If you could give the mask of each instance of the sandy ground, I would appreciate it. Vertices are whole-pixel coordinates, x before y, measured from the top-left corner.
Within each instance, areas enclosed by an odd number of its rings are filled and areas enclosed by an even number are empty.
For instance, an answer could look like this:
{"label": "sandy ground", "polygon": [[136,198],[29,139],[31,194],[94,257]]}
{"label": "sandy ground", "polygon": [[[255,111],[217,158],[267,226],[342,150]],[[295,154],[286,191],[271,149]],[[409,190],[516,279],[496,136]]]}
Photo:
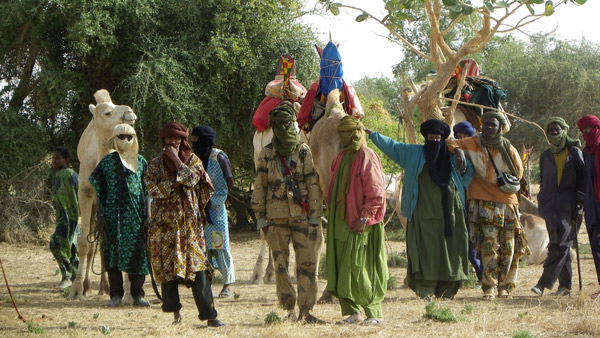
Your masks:
{"label": "sandy ground", "polygon": [[[125,337],[168,337],[185,336],[223,337],[358,337],[374,335],[384,337],[510,337],[519,332],[538,337],[594,337],[600,332],[600,300],[591,300],[588,295],[598,290],[591,254],[582,255],[583,290],[579,293],[575,264],[574,291],[571,297],[556,298],[549,295],[537,298],[530,290],[541,274],[542,266],[523,266],[519,272],[519,282],[513,299],[489,301],[481,300],[482,291],[478,289],[461,289],[454,301],[436,302],[438,306],[450,308],[460,319],[454,323],[446,323],[423,318],[427,302],[417,299],[411,290],[400,286],[406,272],[406,268],[390,268],[391,275],[397,280],[400,287],[388,291],[384,303],[385,323],[378,326],[338,325],[332,324],[342,318],[338,304],[317,304],[312,313],[331,324],[318,326],[289,323],[268,326],[264,324],[266,315],[273,310],[282,317],[286,314],[277,304],[274,284],[257,285],[248,283],[260,245],[257,233],[232,234],[232,247],[238,282],[232,286],[232,291],[238,294],[239,298],[215,299],[219,317],[227,326],[219,328],[207,328],[205,322],[199,321],[190,290],[181,286],[183,324],[171,325],[172,315],[161,312],[160,305],[152,304],[150,308],[136,308],[126,305],[113,309],[103,307],[109,299],[108,295],[97,296],[100,276],[92,275],[93,292],[83,301],[69,301],[54,287],[60,279],[53,257],[46,247],[0,244],[0,255],[8,281],[19,310],[25,319],[34,321],[29,326],[18,319],[3,280],[0,289],[0,337],[14,337],[36,334],[27,332],[37,327],[43,328],[45,336],[60,337],[98,337],[102,336]],[[388,242],[388,250],[400,252],[404,250],[404,242]],[[145,288],[148,300],[156,300],[148,279]],[[222,285],[213,285],[213,292],[218,293]],[[587,237],[584,229],[578,237],[583,240]],[[326,286],[322,278],[319,282],[320,291]]]}

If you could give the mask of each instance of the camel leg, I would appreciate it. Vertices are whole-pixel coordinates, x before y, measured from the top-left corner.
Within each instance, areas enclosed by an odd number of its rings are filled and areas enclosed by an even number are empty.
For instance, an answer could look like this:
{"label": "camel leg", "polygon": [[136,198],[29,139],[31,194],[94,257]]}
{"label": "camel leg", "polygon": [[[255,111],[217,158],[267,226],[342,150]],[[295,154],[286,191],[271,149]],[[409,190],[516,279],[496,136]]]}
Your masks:
{"label": "camel leg", "polygon": [[272,250],[268,249],[269,260],[267,266],[265,270],[265,274],[263,278],[263,282],[266,283],[270,283],[274,282],[274,266],[273,259]]}
{"label": "camel leg", "polygon": [[81,215],[80,234],[78,242],[79,265],[77,271],[75,279],[72,284],[70,293],[67,299],[70,300],[83,300],[85,294],[89,288],[89,272],[91,255],[93,252],[90,244],[88,241],[88,235],[90,232],[91,226],[94,224],[92,214],[94,207],[93,197],[84,192],[79,194],[79,203]]}
{"label": "camel leg", "polygon": [[[261,244],[259,254],[257,258],[253,272],[250,278],[250,282],[254,284],[262,284],[263,280],[262,276],[264,264],[264,258],[265,254],[268,249],[268,246],[265,239],[263,231],[259,231],[261,236]],[[270,249],[269,252],[270,255]]]}
{"label": "camel leg", "polygon": [[130,291],[131,289],[131,283],[129,279],[129,275],[125,272],[122,272],[123,276],[124,286],[124,292],[123,302],[126,304],[132,304],[133,302],[133,298]]}

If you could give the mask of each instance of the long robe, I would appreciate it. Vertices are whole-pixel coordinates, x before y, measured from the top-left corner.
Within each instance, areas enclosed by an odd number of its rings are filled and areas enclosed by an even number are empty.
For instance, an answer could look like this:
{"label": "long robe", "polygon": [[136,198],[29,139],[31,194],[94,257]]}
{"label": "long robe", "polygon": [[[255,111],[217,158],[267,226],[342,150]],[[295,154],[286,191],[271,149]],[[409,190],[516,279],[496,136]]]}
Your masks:
{"label": "long robe", "polygon": [[[458,289],[443,282],[459,282],[468,279],[469,268],[468,255],[468,237],[463,208],[459,193],[452,180],[448,188],[448,205],[454,234],[450,236],[444,236],[444,217],[442,209],[442,189],[432,181],[428,172],[428,167],[424,166],[418,177],[419,192],[417,205],[407,227],[407,254],[408,258],[407,279],[408,285],[421,296],[434,295],[446,298],[452,298]],[[441,284],[430,294],[420,294],[422,285],[430,285]],[[443,290],[447,287],[452,290]]]}
{"label": "long robe", "polygon": [[102,242],[105,268],[108,270],[115,269],[134,275],[145,275],[149,273],[146,246],[143,225],[146,212],[145,202],[148,194],[143,181],[143,176],[147,168],[147,162],[142,156],[138,155],[138,169],[135,173],[123,165],[117,152],[113,152],[103,158],[89,177],[89,181],[96,191],[97,198],[106,223],[106,228]]}
{"label": "long robe", "polygon": [[[210,194],[214,191],[210,178],[203,168],[202,161],[193,153],[188,160],[179,170],[175,177],[170,176],[164,163],[162,156],[153,159],[149,165],[145,180],[152,201],[151,208],[151,217],[148,231],[151,261],[156,280],[160,283],[166,283],[172,280],[191,281],[195,280],[197,272],[212,269],[207,259],[203,225],[206,221],[203,211],[210,198]],[[180,184],[174,187],[175,182]]]}
{"label": "long robe", "polygon": [[[335,202],[341,179],[342,173],[338,171],[330,190],[329,217],[327,236],[327,256],[326,254],[328,289],[329,293],[339,298],[342,306],[343,315],[349,315],[357,311],[353,306],[358,305],[364,308],[368,317],[383,318],[381,303],[385,295],[389,276],[385,251],[383,226],[381,222],[367,226],[362,233],[350,233],[347,222],[338,214]],[[338,167],[343,167],[348,156],[343,156]],[[347,309],[348,305],[346,299],[354,303],[351,309]],[[370,182],[365,182],[366,186]]]}
{"label": "long robe", "polygon": [[78,175],[71,169],[63,169],[56,173],[52,183],[52,193],[56,219],[56,227],[54,232],[50,239],[50,249],[58,263],[62,277],[74,278],[79,263],[77,246],[79,235],[78,219],[79,215],[77,194],[78,190]]}

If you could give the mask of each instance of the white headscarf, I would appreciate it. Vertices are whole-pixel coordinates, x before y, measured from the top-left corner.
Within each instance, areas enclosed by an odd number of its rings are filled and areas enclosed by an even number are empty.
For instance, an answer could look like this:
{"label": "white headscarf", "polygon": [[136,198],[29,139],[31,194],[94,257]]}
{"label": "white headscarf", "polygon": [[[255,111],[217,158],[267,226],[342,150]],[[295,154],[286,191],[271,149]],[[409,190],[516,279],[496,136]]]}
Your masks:
{"label": "white headscarf", "polygon": [[[124,166],[134,172],[137,172],[138,164],[138,142],[135,130],[130,124],[119,124],[114,127],[109,144],[112,144],[113,149],[117,151]],[[122,140],[117,137],[119,135],[132,135],[132,140]]]}

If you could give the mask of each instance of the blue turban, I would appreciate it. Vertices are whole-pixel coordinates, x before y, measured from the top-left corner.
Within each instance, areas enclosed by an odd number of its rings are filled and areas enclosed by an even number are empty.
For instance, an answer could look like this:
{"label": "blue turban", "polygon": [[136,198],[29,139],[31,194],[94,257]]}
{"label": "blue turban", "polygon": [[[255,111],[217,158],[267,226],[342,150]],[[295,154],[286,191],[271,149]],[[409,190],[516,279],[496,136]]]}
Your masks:
{"label": "blue turban", "polygon": [[454,137],[456,137],[457,132],[458,133],[462,133],[466,134],[470,137],[474,135],[476,132],[475,128],[474,128],[470,122],[466,121],[462,121],[454,125],[453,130]]}

